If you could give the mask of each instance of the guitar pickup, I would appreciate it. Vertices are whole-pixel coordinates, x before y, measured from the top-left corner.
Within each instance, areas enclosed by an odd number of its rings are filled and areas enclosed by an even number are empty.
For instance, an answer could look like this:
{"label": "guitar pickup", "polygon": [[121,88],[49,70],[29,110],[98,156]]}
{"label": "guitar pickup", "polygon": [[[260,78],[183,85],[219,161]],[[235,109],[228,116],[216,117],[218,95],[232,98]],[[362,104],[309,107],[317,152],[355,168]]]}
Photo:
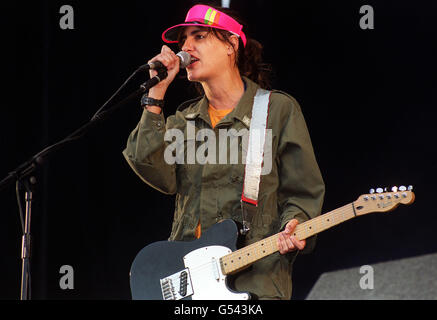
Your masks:
{"label": "guitar pickup", "polygon": [[[189,296],[193,295],[193,290],[188,268],[183,270],[178,272],[172,275],[166,277],[160,280],[162,295],[164,300],[179,300]],[[179,288],[178,292],[175,288]]]}
{"label": "guitar pickup", "polygon": [[181,296],[186,296],[187,292],[187,288],[188,284],[187,282],[188,274],[186,271],[182,271],[180,275],[180,288],[179,292]]}
{"label": "guitar pickup", "polygon": [[171,279],[167,278],[160,280],[162,293],[164,301],[165,300],[175,300],[175,294],[173,284]]}

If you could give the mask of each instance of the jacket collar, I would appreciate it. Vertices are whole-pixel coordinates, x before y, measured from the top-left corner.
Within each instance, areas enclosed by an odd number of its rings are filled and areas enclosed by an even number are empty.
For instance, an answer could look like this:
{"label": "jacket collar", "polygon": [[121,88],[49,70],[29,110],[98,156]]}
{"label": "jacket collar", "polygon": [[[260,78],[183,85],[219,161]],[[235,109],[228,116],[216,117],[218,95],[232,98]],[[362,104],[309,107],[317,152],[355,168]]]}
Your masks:
{"label": "jacket collar", "polygon": [[[238,120],[244,124],[248,129],[250,126],[250,121],[252,114],[252,109],[255,95],[259,86],[254,82],[245,76],[241,76],[246,85],[246,89],[244,93],[236,107],[222,120],[221,124],[232,124],[234,118]],[[187,110],[185,117],[188,120],[192,120],[198,117],[206,122],[211,125],[209,116],[208,111],[209,102],[205,94],[202,99],[197,102],[197,103]]]}

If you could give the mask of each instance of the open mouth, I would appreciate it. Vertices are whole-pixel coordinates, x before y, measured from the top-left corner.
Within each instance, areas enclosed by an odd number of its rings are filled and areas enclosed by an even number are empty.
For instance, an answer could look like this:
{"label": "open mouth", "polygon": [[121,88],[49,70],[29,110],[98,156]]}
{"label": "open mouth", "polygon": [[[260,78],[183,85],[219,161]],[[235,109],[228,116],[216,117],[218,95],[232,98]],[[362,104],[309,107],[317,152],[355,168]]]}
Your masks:
{"label": "open mouth", "polygon": [[194,64],[195,62],[199,61],[199,59],[193,56],[191,56],[191,61],[190,65]]}

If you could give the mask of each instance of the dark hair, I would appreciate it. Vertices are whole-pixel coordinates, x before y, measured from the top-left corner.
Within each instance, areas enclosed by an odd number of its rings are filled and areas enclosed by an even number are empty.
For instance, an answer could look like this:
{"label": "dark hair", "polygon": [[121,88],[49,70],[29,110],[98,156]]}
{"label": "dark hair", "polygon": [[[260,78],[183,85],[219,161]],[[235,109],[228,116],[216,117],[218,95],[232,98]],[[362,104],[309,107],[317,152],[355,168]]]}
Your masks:
{"label": "dark hair", "polygon": [[[228,8],[214,7],[216,9],[228,15],[233,18],[238,22],[243,25],[243,30],[246,35],[246,44],[245,48],[241,38],[239,38],[239,47],[237,52],[236,50],[236,58],[235,62],[241,75],[247,77],[258,84],[262,89],[271,89],[271,81],[270,79],[272,70],[271,65],[264,62],[262,56],[263,47],[260,42],[247,36],[247,32],[245,24],[235,11]],[[212,34],[218,39],[233,46],[230,38],[233,34],[229,31],[213,28],[208,28],[208,34]],[[203,95],[203,89],[200,84],[196,83],[195,86],[198,91]],[[183,32],[179,32],[178,40],[182,37]]]}

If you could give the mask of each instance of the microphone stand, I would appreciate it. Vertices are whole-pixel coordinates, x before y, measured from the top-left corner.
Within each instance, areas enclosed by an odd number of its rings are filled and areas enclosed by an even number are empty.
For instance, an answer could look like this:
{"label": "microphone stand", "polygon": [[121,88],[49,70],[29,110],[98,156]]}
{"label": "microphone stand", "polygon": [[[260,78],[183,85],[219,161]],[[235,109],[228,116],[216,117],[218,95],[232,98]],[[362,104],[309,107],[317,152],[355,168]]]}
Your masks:
{"label": "microphone stand", "polygon": [[[33,156],[28,160],[9,173],[4,179],[0,181],[0,191],[13,181],[16,180],[16,191],[21,225],[23,234],[22,238],[21,257],[22,261],[21,280],[20,300],[30,300],[31,294],[30,252],[31,246],[31,219],[33,195],[35,189],[36,181],[35,177],[30,175],[43,163],[45,157],[71,142],[77,140],[85,135],[88,131],[99,123],[107,119],[109,115],[128,103],[139,98],[144,93],[163,79],[167,77],[167,72],[165,68],[158,69],[158,75],[141,84],[139,88],[127,97],[104,111],[104,109],[137,73],[144,70],[141,66],[134,72],[110,98],[95,114],[90,121],[62,140],[45,148]],[[26,205],[25,216],[23,220],[23,211],[21,206],[20,193],[20,185],[24,185],[25,189],[25,199]]]}

